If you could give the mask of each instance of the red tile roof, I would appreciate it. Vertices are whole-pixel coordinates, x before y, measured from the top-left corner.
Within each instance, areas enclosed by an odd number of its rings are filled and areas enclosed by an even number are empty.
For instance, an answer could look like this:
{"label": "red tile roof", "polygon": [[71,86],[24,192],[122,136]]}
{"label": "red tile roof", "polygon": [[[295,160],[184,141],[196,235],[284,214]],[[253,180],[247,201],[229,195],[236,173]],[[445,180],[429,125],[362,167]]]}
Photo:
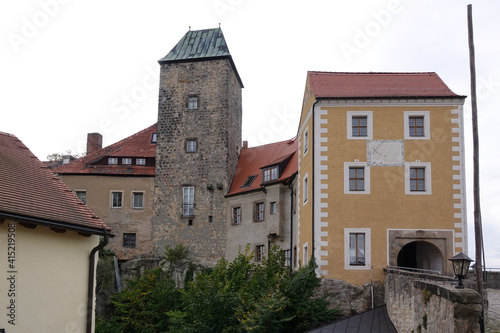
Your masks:
{"label": "red tile roof", "polygon": [[65,229],[94,234],[104,234],[103,228],[110,230],[95,214],[74,195],[72,191],[68,188],[41,162],[30,151],[15,135],[0,132],[0,217],[33,224],[41,224],[60,229]]}
{"label": "red tile roof", "polygon": [[387,98],[394,97],[466,97],[460,96],[451,91],[436,73],[432,72],[424,73],[353,73],[331,72],[319,72],[309,71],[308,78],[312,92],[316,98],[378,98],[383,97]]}
{"label": "red tile roof", "polygon": [[143,165],[124,165],[120,164],[116,165],[108,165],[107,159],[109,157],[149,158],[154,159],[156,155],[156,144],[151,142],[153,133],[157,133],[157,123],[116,143],[96,151],[76,160],[64,165],[54,168],[53,171],[58,174],[83,174],[106,175],[154,176],[155,172],[155,168],[154,163]]}
{"label": "red tile roof", "polygon": [[[261,188],[262,180],[262,168],[268,167],[274,165],[279,164],[288,160],[288,162],[282,171],[279,179],[268,183],[287,182],[298,170],[298,159],[297,155],[298,141],[295,137],[295,139],[279,142],[261,146],[248,148],[242,148],[238,162],[237,169],[234,176],[230,191],[227,196],[255,191]],[[247,179],[255,174],[257,177],[249,187],[241,188]]]}

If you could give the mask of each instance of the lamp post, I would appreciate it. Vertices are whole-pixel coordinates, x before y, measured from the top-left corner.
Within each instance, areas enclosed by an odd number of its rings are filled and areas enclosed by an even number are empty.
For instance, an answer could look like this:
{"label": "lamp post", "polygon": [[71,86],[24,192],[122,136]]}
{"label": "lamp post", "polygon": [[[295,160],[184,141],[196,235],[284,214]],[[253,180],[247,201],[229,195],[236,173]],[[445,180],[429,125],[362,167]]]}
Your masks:
{"label": "lamp post", "polygon": [[454,274],[458,279],[458,285],[455,287],[462,290],[464,287],[462,283],[462,279],[466,278],[469,268],[470,264],[473,260],[463,253],[461,252],[456,255],[448,260],[452,261],[453,268]]}

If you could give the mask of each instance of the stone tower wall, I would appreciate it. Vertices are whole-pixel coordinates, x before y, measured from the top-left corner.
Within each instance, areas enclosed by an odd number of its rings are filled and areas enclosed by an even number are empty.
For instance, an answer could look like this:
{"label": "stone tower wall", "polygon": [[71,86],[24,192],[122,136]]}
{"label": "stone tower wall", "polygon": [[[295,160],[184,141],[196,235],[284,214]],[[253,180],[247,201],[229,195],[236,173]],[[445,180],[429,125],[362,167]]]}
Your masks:
{"label": "stone tower wall", "polygon": [[[226,206],[224,196],[228,190],[236,167],[241,140],[242,104],[241,86],[228,58],[215,60],[173,63],[163,64],[161,68],[158,121],[158,136],[156,156],[155,207],[153,222],[153,246],[158,255],[162,255],[166,245],[173,246],[181,243],[188,248],[193,259],[210,266],[225,255]],[[182,216],[182,192],[184,186],[194,186],[194,215],[189,217]],[[199,96],[198,110],[188,110],[187,101],[189,95]],[[193,153],[186,152],[186,139],[197,139],[197,151]]]}

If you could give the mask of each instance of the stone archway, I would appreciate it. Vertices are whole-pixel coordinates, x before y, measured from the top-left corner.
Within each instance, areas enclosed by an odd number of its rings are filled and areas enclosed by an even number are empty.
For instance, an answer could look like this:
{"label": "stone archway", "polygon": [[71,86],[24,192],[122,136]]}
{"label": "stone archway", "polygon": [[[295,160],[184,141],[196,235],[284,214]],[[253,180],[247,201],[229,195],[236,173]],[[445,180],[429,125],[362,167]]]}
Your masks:
{"label": "stone archway", "polygon": [[452,230],[435,230],[429,229],[425,230],[405,229],[388,229],[388,266],[401,266],[428,269],[439,271],[444,275],[453,275],[451,263],[446,259],[454,256],[454,235]]}
{"label": "stone archway", "polygon": [[439,248],[430,242],[424,241],[413,241],[403,246],[399,252],[397,258],[397,266],[404,267],[436,271],[442,274],[445,268],[443,265],[443,255]]}

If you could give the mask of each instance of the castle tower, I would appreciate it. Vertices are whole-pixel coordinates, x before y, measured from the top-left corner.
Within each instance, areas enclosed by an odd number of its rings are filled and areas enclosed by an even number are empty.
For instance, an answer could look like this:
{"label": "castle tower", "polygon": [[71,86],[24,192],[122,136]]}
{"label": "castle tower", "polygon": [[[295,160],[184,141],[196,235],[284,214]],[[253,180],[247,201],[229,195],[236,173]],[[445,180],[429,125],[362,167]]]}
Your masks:
{"label": "castle tower", "polygon": [[212,265],[219,259],[225,256],[226,218],[226,211],[224,195],[227,193],[236,168],[241,142],[242,114],[242,91],[243,85],[230,54],[221,28],[194,31],[189,31],[165,57],[159,60],[161,67],[160,76],[155,188],[153,227],[153,241],[155,254],[162,255],[167,245],[173,247],[181,243],[188,248],[193,259],[205,264]]}

